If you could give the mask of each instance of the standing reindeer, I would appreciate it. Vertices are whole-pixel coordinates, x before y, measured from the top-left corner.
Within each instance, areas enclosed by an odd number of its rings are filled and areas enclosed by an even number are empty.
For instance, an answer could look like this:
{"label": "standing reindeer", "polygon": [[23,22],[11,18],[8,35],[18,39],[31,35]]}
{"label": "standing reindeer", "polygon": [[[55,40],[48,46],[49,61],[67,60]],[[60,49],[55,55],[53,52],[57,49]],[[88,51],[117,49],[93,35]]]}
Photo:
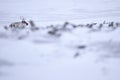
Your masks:
{"label": "standing reindeer", "polygon": [[16,28],[21,29],[22,29],[26,27],[27,25],[28,27],[28,23],[26,22],[24,17],[19,17],[23,20],[20,22],[15,22],[10,24],[9,27],[13,29],[18,29]]}

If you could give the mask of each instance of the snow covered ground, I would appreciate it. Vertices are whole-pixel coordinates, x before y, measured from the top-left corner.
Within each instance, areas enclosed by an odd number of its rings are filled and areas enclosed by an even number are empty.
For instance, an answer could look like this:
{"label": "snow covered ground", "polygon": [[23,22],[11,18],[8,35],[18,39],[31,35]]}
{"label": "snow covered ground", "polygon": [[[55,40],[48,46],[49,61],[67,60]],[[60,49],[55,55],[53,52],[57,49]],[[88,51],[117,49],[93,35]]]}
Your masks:
{"label": "snow covered ground", "polygon": [[[106,22],[101,29],[101,30],[97,27],[104,21],[109,22],[113,21],[116,22],[120,22],[120,0],[63,0],[9,0],[0,0],[0,80],[120,80],[120,75],[119,77],[120,71],[120,40],[119,36],[120,32],[120,25],[115,29],[110,28]],[[24,16],[28,22],[30,19],[34,20],[39,30],[33,32],[29,30],[30,25],[26,29],[15,32],[11,32],[11,30],[5,30],[4,27],[6,25],[8,26],[11,22],[20,21],[19,16]],[[85,27],[79,27],[73,28],[73,26],[69,25],[64,29],[59,29],[56,34],[48,34],[49,30],[54,29],[51,27],[45,28],[51,24],[57,27],[63,27],[65,20],[76,25],[82,24]],[[93,23],[98,23],[92,28],[90,28],[85,25]],[[112,26],[116,28],[116,25]]]}

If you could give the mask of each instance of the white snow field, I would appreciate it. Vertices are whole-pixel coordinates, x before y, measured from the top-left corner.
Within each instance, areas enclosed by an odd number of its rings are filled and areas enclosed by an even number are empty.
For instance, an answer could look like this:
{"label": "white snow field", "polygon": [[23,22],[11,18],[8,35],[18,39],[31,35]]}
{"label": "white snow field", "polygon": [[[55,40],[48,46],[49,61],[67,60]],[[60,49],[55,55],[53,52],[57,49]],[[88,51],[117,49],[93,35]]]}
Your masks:
{"label": "white snow field", "polygon": [[[119,38],[120,32],[120,0],[0,0],[0,80],[120,80],[120,36]],[[6,30],[3,26],[9,26],[10,23],[20,21],[20,16],[24,16],[27,22],[30,20],[34,21],[39,29],[34,31],[30,30],[31,26],[30,25],[23,29],[11,30],[10,28]],[[68,25],[65,26],[65,21],[69,21]],[[96,25],[92,25],[92,29],[89,25],[94,24]],[[101,23],[102,25],[101,29],[100,27]],[[113,25],[109,25],[113,23]]]}

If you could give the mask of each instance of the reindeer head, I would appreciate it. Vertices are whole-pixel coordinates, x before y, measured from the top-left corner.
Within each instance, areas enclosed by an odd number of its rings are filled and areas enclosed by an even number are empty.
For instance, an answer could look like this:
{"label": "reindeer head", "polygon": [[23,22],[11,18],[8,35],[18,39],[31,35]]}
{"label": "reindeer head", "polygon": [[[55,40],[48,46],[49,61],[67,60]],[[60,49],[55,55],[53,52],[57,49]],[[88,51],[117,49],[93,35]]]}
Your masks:
{"label": "reindeer head", "polygon": [[27,21],[24,20],[26,19],[22,16],[20,16],[20,19],[23,21],[21,22],[25,24],[28,25]]}
{"label": "reindeer head", "polygon": [[29,24],[25,21],[22,21],[22,23],[23,23],[27,25]]}

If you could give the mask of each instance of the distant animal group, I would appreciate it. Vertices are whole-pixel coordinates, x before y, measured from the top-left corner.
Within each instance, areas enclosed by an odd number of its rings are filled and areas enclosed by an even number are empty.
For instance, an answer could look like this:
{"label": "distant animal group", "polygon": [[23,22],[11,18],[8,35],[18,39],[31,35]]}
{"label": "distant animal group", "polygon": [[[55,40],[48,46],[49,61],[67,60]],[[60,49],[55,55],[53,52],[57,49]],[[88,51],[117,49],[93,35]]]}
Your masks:
{"label": "distant animal group", "polygon": [[[52,34],[52,35],[57,33],[58,31],[63,30],[69,30],[71,26],[74,30],[74,28],[82,27],[80,28],[85,27],[91,29],[95,29],[100,30],[105,27],[110,28],[113,30],[114,30],[119,27],[120,27],[120,23],[118,22],[113,22],[115,21],[108,22],[104,21],[101,23],[92,23],[80,24],[76,25],[69,22],[64,22],[64,24],[62,25],[50,25],[43,28],[45,29],[49,29],[51,30],[47,32],[50,34]],[[21,19],[21,21],[19,22],[15,22],[11,23],[8,27],[6,26],[3,28],[8,29],[24,29],[29,25],[31,30],[34,31],[41,29],[39,28],[41,27],[36,27],[36,26],[33,20],[27,21],[26,21],[24,17],[20,17]]]}

